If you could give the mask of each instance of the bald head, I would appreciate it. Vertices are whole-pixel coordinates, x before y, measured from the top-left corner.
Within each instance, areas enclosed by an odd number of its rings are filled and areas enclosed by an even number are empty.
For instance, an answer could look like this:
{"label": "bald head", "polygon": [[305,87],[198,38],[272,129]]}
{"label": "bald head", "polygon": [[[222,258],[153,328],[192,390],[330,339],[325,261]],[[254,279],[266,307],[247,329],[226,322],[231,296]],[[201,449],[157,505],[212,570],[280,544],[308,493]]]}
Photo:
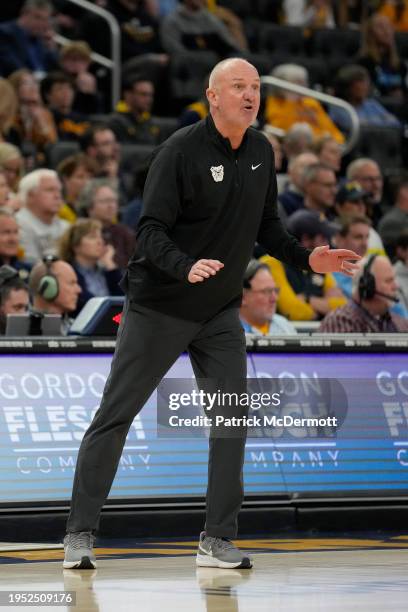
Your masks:
{"label": "bald head", "polygon": [[222,80],[234,73],[238,71],[238,74],[243,69],[252,71],[255,76],[259,79],[259,75],[255,67],[246,60],[239,58],[228,58],[216,64],[210,74],[209,81],[209,89],[217,88]]}
{"label": "bald head", "polygon": [[259,75],[255,67],[247,61],[240,58],[230,58],[217,64],[212,71],[209,80],[209,86],[206,92],[210,108],[210,112],[217,128],[225,138],[229,138],[234,149],[238,147],[247,128],[254,123],[259,109],[260,99],[260,80]]}

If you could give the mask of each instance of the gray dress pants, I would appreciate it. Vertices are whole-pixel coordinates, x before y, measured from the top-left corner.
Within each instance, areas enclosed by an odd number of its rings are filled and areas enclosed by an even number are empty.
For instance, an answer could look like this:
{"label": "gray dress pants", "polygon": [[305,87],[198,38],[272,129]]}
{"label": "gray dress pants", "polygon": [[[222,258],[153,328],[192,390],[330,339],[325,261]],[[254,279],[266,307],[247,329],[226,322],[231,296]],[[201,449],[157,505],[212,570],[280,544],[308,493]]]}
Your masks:
{"label": "gray dress pants", "polygon": [[[220,382],[225,387],[220,391],[230,391],[229,384],[237,391],[237,380],[241,392],[246,392],[246,357],[245,336],[240,323],[237,309],[229,309],[221,312],[208,321],[198,323],[169,316],[135,304],[126,304],[121,321],[115,351],[100,407],[83,438],[77,459],[70,513],[67,525],[68,532],[93,531],[98,528],[101,509],[108,495],[116,473],[128,431],[133,420],[157,386],[159,381],[171,367],[183,351],[188,351],[196,378],[211,379],[213,388]],[[242,478],[246,431],[242,431],[240,436],[226,437],[211,434],[209,440],[208,480],[205,529],[209,536],[235,538],[237,531],[237,518],[243,498],[243,482]]]}

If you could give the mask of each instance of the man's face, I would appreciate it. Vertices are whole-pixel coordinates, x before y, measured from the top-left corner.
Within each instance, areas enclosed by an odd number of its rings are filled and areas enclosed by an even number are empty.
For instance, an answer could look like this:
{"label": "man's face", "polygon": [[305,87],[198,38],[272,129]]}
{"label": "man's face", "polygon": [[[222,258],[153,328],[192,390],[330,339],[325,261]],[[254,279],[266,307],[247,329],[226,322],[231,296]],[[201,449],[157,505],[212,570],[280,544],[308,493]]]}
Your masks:
{"label": "man's face", "polygon": [[304,188],[306,195],[315,203],[316,207],[322,210],[333,207],[337,188],[336,176],[332,170],[319,170],[316,175],[315,179],[306,184]]}
{"label": "man's face", "polygon": [[116,193],[108,186],[105,186],[98,189],[95,194],[93,199],[93,203],[89,211],[89,216],[99,220],[104,224],[111,224],[116,217],[118,210],[118,198]]}
{"label": "man's face", "polygon": [[232,126],[241,130],[246,129],[255,121],[258,113],[260,102],[260,80],[257,70],[251,65],[243,61],[232,62],[229,67],[220,72],[213,87],[208,89],[207,93],[212,109],[219,119],[226,125]]}
{"label": "man's face", "polygon": [[68,55],[61,59],[61,66],[64,71],[65,72],[73,77],[77,76],[87,71],[90,65],[90,60],[85,57],[85,56],[77,54],[71,54],[73,55]]}
{"label": "man's face", "polygon": [[378,203],[381,201],[383,189],[383,179],[378,165],[374,162],[368,162],[363,165],[353,177],[352,180],[358,181],[364,190],[369,191],[372,195],[371,202]]}
{"label": "man's face", "polygon": [[[378,292],[394,297],[397,297],[398,285],[396,281],[395,272],[390,261],[384,258],[376,258],[371,269],[371,270],[375,277],[375,285]],[[381,296],[375,296],[375,300],[383,302],[385,306],[390,307],[393,302]]]}
{"label": "man's face", "polygon": [[154,85],[149,81],[141,81],[134,84],[132,90],[125,93],[125,100],[129,107],[132,113],[137,115],[151,111],[154,100]]}
{"label": "man's face", "polygon": [[19,245],[19,228],[15,219],[11,217],[0,216],[0,257],[4,257],[8,258],[17,256]]}
{"label": "man's face", "polygon": [[77,276],[71,265],[63,261],[55,261],[52,266],[52,273],[57,277],[59,288],[59,294],[52,304],[60,310],[61,314],[67,313],[75,311],[77,305],[78,297],[81,292],[81,288],[78,283]]}
{"label": "man's face", "polygon": [[48,103],[51,108],[65,114],[71,112],[75,93],[73,87],[68,83],[56,83],[52,85],[52,86],[47,96]]}
{"label": "man's face", "polygon": [[42,104],[39,89],[37,84],[28,82],[27,83],[23,83],[19,89],[19,98],[20,110],[23,116],[23,117],[32,115],[33,110],[42,107]]}
{"label": "man's face", "polygon": [[29,302],[29,298],[28,291],[24,289],[12,289],[6,299],[3,303],[0,309],[2,314],[6,318],[8,314],[23,314],[28,311]]}
{"label": "man's face", "polygon": [[112,130],[108,129],[102,130],[96,132],[94,136],[94,141],[93,146],[95,153],[95,158],[102,160],[113,159],[117,159],[118,155],[119,149],[118,143],[115,135]]}
{"label": "man's face", "polygon": [[257,321],[260,326],[272,320],[276,310],[278,295],[279,291],[271,274],[265,269],[260,269],[250,281],[251,288],[244,290],[242,305],[246,307],[248,314],[252,320]]}
{"label": "man's face", "polygon": [[367,207],[365,202],[362,198],[361,200],[346,201],[343,203],[337,205],[337,210],[340,216],[348,217],[363,216],[367,216]]}
{"label": "man's face", "polygon": [[32,204],[37,210],[41,210],[45,213],[57,215],[62,204],[61,184],[58,178],[49,176],[51,177],[42,177],[37,188],[28,194],[28,205]]}
{"label": "man's face", "polygon": [[37,8],[32,8],[27,10],[23,13],[22,18],[23,27],[31,34],[35,37],[41,37],[47,32],[51,25],[51,13],[48,9],[44,8],[43,9]]}
{"label": "man's face", "polygon": [[63,178],[64,187],[65,191],[66,199],[74,203],[77,198],[88,181],[92,178],[91,174],[85,166],[78,166],[73,172],[71,176],[67,176]]}
{"label": "man's face", "polygon": [[369,235],[370,227],[364,223],[355,223],[350,226],[347,236],[342,237],[338,237],[336,241],[339,247],[351,250],[363,257],[366,253],[368,248]]}
{"label": "man's face", "polygon": [[297,156],[289,170],[289,175],[293,184],[300,190],[303,191],[303,174],[306,168],[310,166],[319,162],[318,158],[315,154],[308,152],[301,154]]}
{"label": "man's face", "polygon": [[336,172],[340,171],[341,161],[341,149],[339,144],[333,139],[326,141],[323,146],[319,157],[321,162],[331,168]]}

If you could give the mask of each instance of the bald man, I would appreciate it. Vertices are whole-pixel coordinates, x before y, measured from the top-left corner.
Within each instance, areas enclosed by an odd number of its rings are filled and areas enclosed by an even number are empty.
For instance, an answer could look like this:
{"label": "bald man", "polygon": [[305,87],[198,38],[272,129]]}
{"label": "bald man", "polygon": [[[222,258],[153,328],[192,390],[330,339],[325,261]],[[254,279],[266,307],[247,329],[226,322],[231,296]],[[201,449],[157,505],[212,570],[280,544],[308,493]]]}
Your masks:
{"label": "bald man", "polygon": [[[137,233],[137,248],[129,264],[124,286],[128,298],[121,321],[116,349],[100,408],[83,439],[78,457],[65,545],[64,567],[82,569],[96,567],[92,548],[101,508],[111,487],[130,425],[161,379],[183,351],[188,351],[199,386],[209,392],[246,393],[246,345],[239,314],[244,274],[256,240],[272,255],[289,264],[322,273],[340,270],[352,275],[358,255],[346,250],[331,251],[325,246],[308,251],[286,232],[277,215],[276,182],[272,147],[264,136],[250,127],[257,117],[260,100],[260,79],[255,67],[241,59],[228,59],[216,65],[211,74],[207,91],[210,113],[206,119],[178,131],[156,150],[147,178],[143,198],[144,206]],[[201,533],[196,565],[225,568],[250,568],[252,560],[231,543],[237,532],[237,519],[243,495],[242,480],[246,430],[241,419],[239,426],[229,431],[212,427],[209,442],[209,464],[205,530]],[[216,413],[245,416],[247,408],[214,406]]]}

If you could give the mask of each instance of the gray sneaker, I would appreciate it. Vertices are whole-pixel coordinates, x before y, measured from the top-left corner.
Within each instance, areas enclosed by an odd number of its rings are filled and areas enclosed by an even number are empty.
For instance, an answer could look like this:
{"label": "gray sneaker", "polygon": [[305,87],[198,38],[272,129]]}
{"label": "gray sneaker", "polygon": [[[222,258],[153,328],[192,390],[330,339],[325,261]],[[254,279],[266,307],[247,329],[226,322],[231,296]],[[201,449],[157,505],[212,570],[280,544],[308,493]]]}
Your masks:
{"label": "gray sneaker", "polygon": [[63,568],[68,569],[92,569],[96,568],[96,561],[93,552],[93,547],[95,538],[91,532],[70,532],[65,536],[64,540],[65,560],[64,558]]}
{"label": "gray sneaker", "polygon": [[249,556],[240,551],[229,539],[216,537],[206,536],[205,532],[201,532],[196,561],[197,566],[206,567],[233,568],[248,569],[252,567],[252,561]]}

